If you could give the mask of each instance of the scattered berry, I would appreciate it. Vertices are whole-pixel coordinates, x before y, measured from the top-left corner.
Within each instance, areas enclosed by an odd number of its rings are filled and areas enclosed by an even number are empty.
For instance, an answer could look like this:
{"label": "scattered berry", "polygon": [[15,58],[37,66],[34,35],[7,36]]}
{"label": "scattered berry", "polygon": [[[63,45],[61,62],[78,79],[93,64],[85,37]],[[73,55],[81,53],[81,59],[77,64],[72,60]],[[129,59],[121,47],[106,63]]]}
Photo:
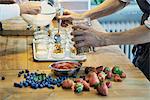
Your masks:
{"label": "scattered berry", "polygon": [[1,80],[5,80],[5,77],[3,76],[2,75]]}
{"label": "scattered berry", "polygon": [[109,81],[107,82],[106,83],[107,87],[110,88],[112,87],[112,83]]}
{"label": "scattered berry", "polygon": [[114,77],[114,81],[117,82],[121,82],[122,81],[121,77],[117,74],[115,74]]}
{"label": "scattered berry", "polygon": [[101,84],[97,87],[97,91],[100,95],[105,96],[109,95],[108,94],[108,88],[106,84],[107,83],[103,83]]}

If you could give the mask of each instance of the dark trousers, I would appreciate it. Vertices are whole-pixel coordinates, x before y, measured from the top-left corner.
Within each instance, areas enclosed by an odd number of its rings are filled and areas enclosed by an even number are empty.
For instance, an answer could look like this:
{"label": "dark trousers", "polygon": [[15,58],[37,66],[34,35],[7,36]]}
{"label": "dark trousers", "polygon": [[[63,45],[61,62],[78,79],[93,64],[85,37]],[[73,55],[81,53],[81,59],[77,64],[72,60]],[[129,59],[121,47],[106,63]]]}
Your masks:
{"label": "dark trousers", "polygon": [[142,71],[149,81],[150,81],[150,43],[146,43],[148,44],[144,44],[144,48],[145,48],[143,53],[141,55],[137,55],[137,57],[134,63],[136,67],[137,67]]}

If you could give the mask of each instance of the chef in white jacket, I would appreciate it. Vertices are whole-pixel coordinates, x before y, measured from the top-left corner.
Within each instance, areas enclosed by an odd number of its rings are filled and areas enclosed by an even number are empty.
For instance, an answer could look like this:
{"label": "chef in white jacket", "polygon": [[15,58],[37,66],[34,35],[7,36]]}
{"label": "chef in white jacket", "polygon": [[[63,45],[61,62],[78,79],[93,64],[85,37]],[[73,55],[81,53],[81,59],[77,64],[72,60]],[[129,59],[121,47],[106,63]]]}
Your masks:
{"label": "chef in white jacket", "polygon": [[22,14],[38,14],[40,12],[41,6],[40,2],[23,2],[25,3],[17,4],[0,4],[0,21],[12,18],[18,16],[20,16]]}
{"label": "chef in white jacket", "polygon": [[[140,26],[124,32],[117,32],[107,33],[107,34],[94,29],[90,27],[80,25],[73,28],[78,29],[71,33],[74,35],[75,46],[78,48],[86,46],[90,46],[97,47],[111,45],[131,44],[135,44],[135,48],[133,50],[134,58],[133,63],[144,73],[146,77],[150,80],[150,0],[136,0],[143,14],[141,21],[141,26]],[[64,15],[59,17],[60,19],[65,20],[67,20],[63,22],[69,22],[75,19],[91,18],[92,20],[95,19],[103,17],[111,14],[123,8],[128,4],[129,4],[130,0],[105,0],[102,4],[92,9],[81,14],[80,14],[67,10],[64,13]],[[127,20],[129,16],[130,17],[129,15],[127,18]]]}

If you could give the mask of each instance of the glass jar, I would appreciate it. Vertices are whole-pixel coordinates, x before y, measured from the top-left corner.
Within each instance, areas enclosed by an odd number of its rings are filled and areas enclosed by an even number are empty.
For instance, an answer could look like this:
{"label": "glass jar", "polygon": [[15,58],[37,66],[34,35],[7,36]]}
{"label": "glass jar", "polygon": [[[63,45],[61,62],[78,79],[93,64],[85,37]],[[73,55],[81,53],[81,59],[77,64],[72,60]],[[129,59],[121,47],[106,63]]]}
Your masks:
{"label": "glass jar", "polygon": [[70,57],[73,58],[77,55],[77,50],[74,45],[76,43],[72,42],[71,42],[69,46],[70,52]]}
{"label": "glass jar", "polygon": [[34,39],[38,40],[39,39],[47,39],[48,37],[48,32],[44,30],[39,30],[41,31],[37,31],[33,33],[34,35]]}
{"label": "glass jar", "polygon": [[36,57],[39,58],[47,58],[49,53],[49,47],[50,43],[49,45],[49,39],[37,39],[39,40],[35,40],[35,47]]}
{"label": "glass jar", "polygon": [[60,59],[61,57],[61,59],[65,57],[65,44],[57,43],[56,42],[53,46],[52,53],[51,51],[51,56],[56,59]]}

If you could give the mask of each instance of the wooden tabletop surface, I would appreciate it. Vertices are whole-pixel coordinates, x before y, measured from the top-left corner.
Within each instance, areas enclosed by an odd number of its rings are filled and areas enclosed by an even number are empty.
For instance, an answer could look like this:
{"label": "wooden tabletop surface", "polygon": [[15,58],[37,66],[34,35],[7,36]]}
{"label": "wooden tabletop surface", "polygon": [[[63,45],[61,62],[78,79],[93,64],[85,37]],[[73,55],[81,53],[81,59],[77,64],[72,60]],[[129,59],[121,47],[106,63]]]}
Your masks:
{"label": "wooden tabletop surface", "polygon": [[[23,78],[18,78],[17,75],[19,71],[25,69],[29,69],[30,71],[34,71],[38,70],[42,72],[51,73],[51,69],[48,69],[48,65],[52,63],[50,62],[36,62],[33,60],[32,49],[32,37],[30,36],[0,36],[0,75],[5,77],[7,78],[3,81],[0,80],[0,100],[70,100],[75,99],[75,100],[79,99],[83,100],[87,99],[88,100],[102,100],[100,99],[107,100],[149,100],[150,96],[150,83],[145,77],[139,69],[132,64],[128,59],[121,51],[118,46],[110,46],[99,48],[97,48],[96,53],[91,53],[87,55],[87,61],[83,63],[83,67],[86,66],[91,66],[95,67],[101,65],[112,67],[112,66],[117,65],[127,74],[127,78],[121,82],[113,82],[113,87],[109,89],[109,95],[105,97],[95,94],[98,93],[94,90],[89,91],[91,92],[84,92],[80,94],[76,94],[73,92],[68,90],[64,90],[61,88],[55,88],[54,90],[46,88],[41,89],[37,89],[35,90],[28,87],[29,88],[17,88],[13,87],[13,83],[15,82],[19,82]],[[97,21],[93,21],[93,27],[98,30],[100,31],[104,31],[98,23]]]}

